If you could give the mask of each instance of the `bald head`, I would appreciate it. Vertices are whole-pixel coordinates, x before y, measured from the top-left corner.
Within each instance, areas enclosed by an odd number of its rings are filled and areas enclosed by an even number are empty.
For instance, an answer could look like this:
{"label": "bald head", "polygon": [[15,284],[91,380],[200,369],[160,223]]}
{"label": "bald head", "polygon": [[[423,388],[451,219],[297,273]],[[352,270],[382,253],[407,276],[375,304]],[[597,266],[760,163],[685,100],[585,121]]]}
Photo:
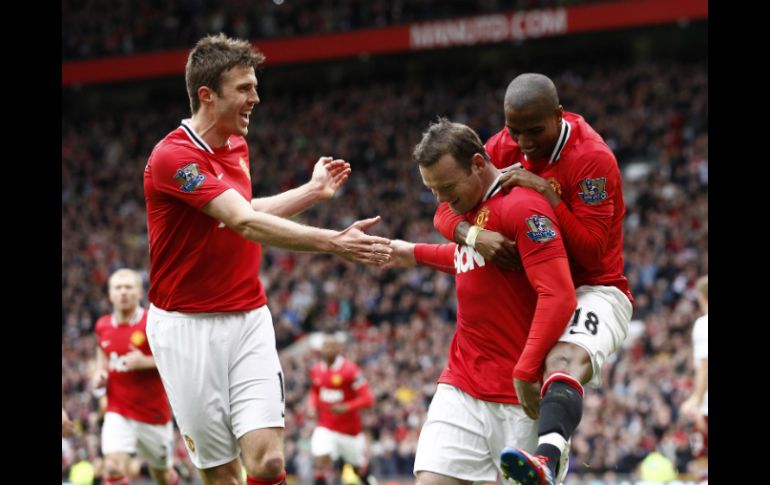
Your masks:
{"label": "bald head", "polygon": [[526,73],[518,76],[510,83],[506,91],[504,102],[504,107],[505,111],[513,110],[517,111],[528,110],[535,108],[539,111],[546,112],[550,112],[558,108],[559,102],[557,91],[555,86],[551,79],[544,75],[536,73]]}

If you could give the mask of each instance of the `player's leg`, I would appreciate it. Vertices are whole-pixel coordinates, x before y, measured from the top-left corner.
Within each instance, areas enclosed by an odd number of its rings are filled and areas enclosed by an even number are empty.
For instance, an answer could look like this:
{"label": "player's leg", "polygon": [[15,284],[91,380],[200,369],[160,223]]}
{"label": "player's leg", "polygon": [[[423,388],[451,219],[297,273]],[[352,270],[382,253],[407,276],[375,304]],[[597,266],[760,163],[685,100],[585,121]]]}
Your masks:
{"label": "player's leg", "polygon": [[375,477],[370,474],[366,440],[363,432],[353,436],[340,434],[340,441],[339,448],[340,454],[344,461],[351,465],[354,473],[363,485],[376,485],[377,481]]}
{"label": "player's leg", "polygon": [[446,384],[439,384],[429,407],[427,418],[419,435],[414,466],[417,485],[451,485],[464,484],[476,481],[490,483],[497,479],[498,471],[496,460],[492,457],[488,440],[489,428],[486,424],[488,420],[482,401],[476,399],[457,388]]}
{"label": "player's leg", "polygon": [[233,434],[238,438],[249,485],[265,485],[285,483],[285,463],[283,447],[283,437],[285,401],[284,379],[276,348],[274,330],[271,316],[266,306],[247,313],[231,326],[235,336],[230,354],[229,382],[230,408]]}
{"label": "player's leg", "polygon": [[197,315],[166,312],[151,306],[148,314],[147,333],[149,342],[178,426],[190,459],[198,470],[205,484],[228,485],[241,485],[241,471],[238,444],[232,430],[229,379],[229,365],[232,342],[238,338],[233,329],[233,315]]}
{"label": "player's leg", "polygon": [[171,421],[162,425],[156,425],[144,423],[137,423],[137,433],[138,439],[137,446],[138,450],[144,457],[147,461],[149,471],[155,482],[159,485],[178,485],[180,479],[173,467],[173,425]]}
{"label": "player's leg", "polygon": [[103,475],[105,485],[128,485],[130,481],[128,465],[129,465],[130,455],[136,452],[136,439],[135,432],[128,419],[117,413],[109,412],[105,414],[101,437],[102,441],[102,453],[104,457],[104,470]]}
{"label": "player's leg", "polygon": [[325,427],[317,426],[313,431],[311,438],[311,453],[314,458],[314,485],[331,485],[335,479],[334,463],[338,456],[335,437],[333,432]]}
{"label": "player's leg", "polygon": [[560,467],[568,451],[569,441],[582,418],[583,404],[583,385],[588,384],[597,388],[601,383],[601,368],[606,359],[619,348],[626,336],[631,315],[631,304],[618,288],[598,286],[594,287],[580,287],[577,291],[577,307],[572,319],[559,341],[551,350],[546,358],[538,432],[538,445],[533,456],[521,450],[509,450],[507,460],[513,463],[525,462],[524,468],[529,469],[543,481],[551,480],[555,483],[567,473]]}

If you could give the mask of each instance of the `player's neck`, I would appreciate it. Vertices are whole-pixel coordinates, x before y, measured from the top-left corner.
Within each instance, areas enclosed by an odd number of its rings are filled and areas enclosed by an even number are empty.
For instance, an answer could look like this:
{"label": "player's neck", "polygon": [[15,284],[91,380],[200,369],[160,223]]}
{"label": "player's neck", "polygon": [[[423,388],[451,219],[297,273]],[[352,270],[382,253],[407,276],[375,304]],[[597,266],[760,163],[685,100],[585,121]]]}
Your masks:
{"label": "player's neck", "polygon": [[131,321],[136,313],[137,309],[138,308],[134,308],[129,310],[116,310],[115,312],[117,323],[122,323],[131,322]]}
{"label": "player's neck", "polygon": [[495,166],[490,163],[488,163],[484,170],[483,170],[481,174],[481,178],[484,188],[483,193],[486,194],[489,192],[492,187],[497,181],[501,175],[501,173]]}
{"label": "player's neck", "polygon": [[202,106],[197,113],[193,114],[190,121],[190,125],[197,135],[201,137],[210,147],[217,148],[224,146],[227,142],[230,135],[217,129],[217,120],[215,115],[207,113]]}

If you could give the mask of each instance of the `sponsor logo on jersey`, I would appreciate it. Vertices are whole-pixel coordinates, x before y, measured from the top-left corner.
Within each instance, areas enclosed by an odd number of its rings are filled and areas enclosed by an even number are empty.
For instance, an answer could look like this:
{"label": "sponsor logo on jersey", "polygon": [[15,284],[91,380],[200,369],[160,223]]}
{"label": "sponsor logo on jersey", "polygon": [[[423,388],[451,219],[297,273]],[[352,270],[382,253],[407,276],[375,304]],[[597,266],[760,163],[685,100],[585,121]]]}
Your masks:
{"label": "sponsor logo on jersey", "polygon": [[196,448],[195,449],[195,444],[193,440],[190,436],[185,434],[183,437],[186,445],[189,450],[194,453]]}
{"label": "sponsor logo on jersey", "polygon": [[141,346],[145,342],[146,338],[144,333],[140,331],[136,331],[132,333],[130,337],[130,341],[133,345],[137,347]]}
{"label": "sponsor logo on jersey", "polygon": [[483,267],[486,263],[484,259],[475,249],[468,246],[461,245],[457,245],[455,249],[454,258],[454,264],[458,275],[475,269],[478,267]]}
{"label": "sponsor logo on jersey", "polygon": [[606,177],[600,177],[602,178],[589,179],[585,179],[579,183],[580,190],[579,197],[587,204],[595,204],[604,200],[608,197],[606,190]]}
{"label": "sponsor logo on jersey", "polygon": [[481,227],[482,229],[485,228],[487,223],[489,219],[490,210],[487,206],[483,206],[479,211],[476,216],[475,225]]}
{"label": "sponsor logo on jersey", "polygon": [[556,231],[552,228],[552,222],[545,216],[534,215],[525,221],[531,230],[525,234],[533,241],[543,243],[553,240],[557,235]]}
{"label": "sponsor logo on jersey", "polygon": [[190,163],[189,165],[177,170],[174,179],[181,184],[180,188],[186,192],[192,192],[201,186],[206,177],[205,175],[199,173],[199,169],[197,163]]}
{"label": "sponsor logo on jersey", "polygon": [[335,403],[344,401],[344,392],[339,389],[332,389],[323,387],[319,389],[319,398],[322,402],[331,403]]}

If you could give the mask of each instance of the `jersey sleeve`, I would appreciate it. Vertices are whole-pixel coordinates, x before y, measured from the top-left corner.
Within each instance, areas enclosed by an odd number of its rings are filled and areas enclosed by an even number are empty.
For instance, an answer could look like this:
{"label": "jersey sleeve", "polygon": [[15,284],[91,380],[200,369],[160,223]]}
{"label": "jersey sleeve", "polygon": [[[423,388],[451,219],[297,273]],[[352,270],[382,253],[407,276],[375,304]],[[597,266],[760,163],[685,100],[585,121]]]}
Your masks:
{"label": "jersey sleeve", "polygon": [[506,202],[503,211],[503,234],[516,242],[518,250],[524,265],[537,263],[541,261],[557,257],[567,258],[562,238],[560,226],[552,208],[545,198],[530,189],[517,187],[506,196]]}
{"label": "jersey sleeve", "polygon": [[350,384],[355,393],[355,397],[346,403],[351,411],[370,407],[374,404],[374,399],[368,384],[362,372],[357,366],[353,368],[353,382]]}
{"label": "jersey sleeve", "polygon": [[448,203],[442,201],[437,208],[434,217],[434,226],[448,241],[454,241],[454,235],[457,225],[465,219],[462,216],[452,211]]}
{"label": "jersey sleeve", "polygon": [[311,378],[310,401],[311,407],[317,410],[319,407],[319,387],[316,383],[316,371],[315,367],[311,369]]}
{"label": "jersey sleeve", "polygon": [[414,245],[414,254],[417,264],[433,268],[449,274],[455,274],[454,255],[455,249],[457,245],[454,243],[449,243],[440,245],[434,244],[423,244],[422,243]]}
{"label": "jersey sleeve", "polygon": [[179,199],[196,209],[200,209],[223,192],[231,187],[216,176],[211,169],[209,163],[198,154],[183,148],[161,147],[153,155],[150,165],[153,184],[157,190]]}
{"label": "jersey sleeve", "polygon": [[528,382],[537,382],[541,377],[546,356],[562,335],[576,306],[576,295],[567,258],[552,258],[533,264],[524,265],[527,277],[537,294],[537,302],[531,325],[523,351],[513,371],[513,377]]}
{"label": "jersey sleeve", "polygon": [[564,202],[558,205],[555,211],[564,233],[564,241],[570,255],[583,267],[591,268],[599,264],[608,247],[609,227],[616,208],[614,203],[617,193],[622,190],[620,173],[614,156],[608,150],[594,150],[581,156],[575,165],[577,171],[570,175],[570,183],[576,184],[569,202],[570,210]]}

